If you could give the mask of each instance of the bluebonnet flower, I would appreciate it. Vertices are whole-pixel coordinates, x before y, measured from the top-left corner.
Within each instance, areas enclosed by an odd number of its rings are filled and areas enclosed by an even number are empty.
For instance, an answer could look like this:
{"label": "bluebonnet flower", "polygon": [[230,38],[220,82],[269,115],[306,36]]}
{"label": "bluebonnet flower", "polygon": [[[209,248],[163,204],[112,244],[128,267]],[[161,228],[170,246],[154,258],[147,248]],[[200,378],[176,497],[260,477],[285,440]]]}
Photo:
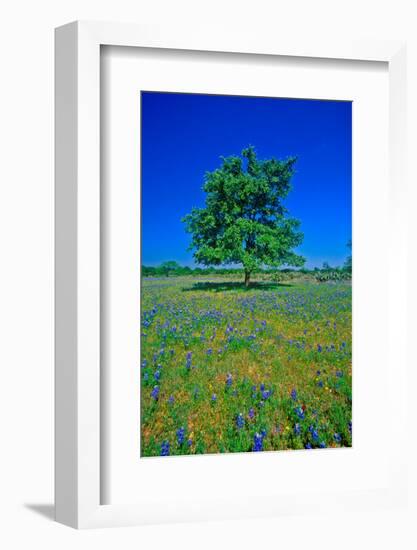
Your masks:
{"label": "bluebonnet flower", "polygon": [[177,441],[179,445],[182,445],[184,441],[185,437],[185,429],[182,425],[176,432]]}
{"label": "bluebonnet flower", "polygon": [[188,352],[186,356],[186,368],[188,371],[191,367],[191,364],[192,352]]}
{"label": "bluebonnet flower", "polygon": [[265,390],[265,385],[263,382],[260,386],[260,390],[261,392]]}
{"label": "bluebonnet flower", "polygon": [[296,401],[297,399],[297,392],[295,388],[293,389],[292,389],[291,393],[291,397],[293,401]]}
{"label": "bluebonnet flower", "polygon": [[236,425],[238,429],[244,428],[245,422],[243,415],[240,413],[239,413],[236,418]]}
{"label": "bluebonnet flower", "polygon": [[316,373],[317,376],[320,376],[321,375],[321,371],[319,370],[317,370]]}
{"label": "bluebonnet flower", "polygon": [[338,443],[340,443],[342,440],[342,438],[340,434],[338,433],[334,433],[334,440]]}
{"label": "bluebonnet flower", "polygon": [[171,406],[173,404],[175,400],[173,395],[170,395],[169,400],[168,398],[168,402]]}
{"label": "bluebonnet flower", "polygon": [[144,375],[144,381],[148,381],[149,377],[149,376],[148,372],[145,372]]}
{"label": "bluebonnet flower", "polygon": [[193,442],[192,443],[192,439],[188,439],[187,444],[190,448],[191,447]]}
{"label": "bluebonnet flower", "polygon": [[212,350],[213,349],[209,348],[206,353],[208,354],[206,355],[212,355]]}
{"label": "bluebonnet flower", "polygon": [[217,400],[217,396],[214,392],[211,397],[211,401],[214,402],[218,401]]}
{"label": "bluebonnet flower", "polygon": [[264,400],[269,399],[267,398],[271,395],[271,391],[269,390],[265,390],[263,391],[262,392],[262,399]]}
{"label": "bluebonnet flower", "polygon": [[266,326],[266,322],[264,319],[261,323],[261,324],[264,328]]}
{"label": "bluebonnet flower", "polygon": [[151,397],[156,401],[158,400],[160,390],[159,386],[155,385],[151,393]]}
{"label": "bluebonnet flower", "polygon": [[154,374],[154,379],[157,381],[159,381],[161,375],[161,371],[160,370],[156,370]]}
{"label": "bluebonnet flower", "polygon": [[305,445],[305,449],[312,449],[312,446],[310,442],[307,442]]}
{"label": "bluebonnet flower", "polygon": [[263,407],[265,404],[265,403],[262,399],[259,403],[259,407]]}
{"label": "bluebonnet flower", "polygon": [[317,346],[317,350],[320,354],[322,351],[322,347],[319,343]]}
{"label": "bluebonnet flower", "polygon": [[252,450],[255,452],[258,452],[263,450],[263,439],[264,439],[261,434],[257,433],[255,433],[254,437],[253,446]]}
{"label": "bluebonnet flower", "polygon": [[267,433],[266,429],[262,429],[260,433],[261,433],[262,438],[265,438],[267,434]]}
{"label": "bluebonnet flower", "polygon": [[302,407],[296,407],[294,410],[294,411],[298,417],[298,419],[299,417],[302,421],[305,417],[304,411]]}
{"label": "bluebonnet flower", "polygon": [[322,380],[320,380],[317,382],[317,386],[321,388],[322,388],[324,384]]}
{"label": "bluebonnet flower", "polygon": [[249,418],[252,419],[254,418],[255,414],[255,412],[253,408],[250,408],[248,414]]}
{"label": "bluebonnet flower", "polygon": [[251,389],[252,389],[252,399],[256,398],[257,394],[257,388],[254,384]]}
{"label": "bluebonnet flower", "polygon": [[322,440],[319,444],[319,447],[322,448],[326,448],[327,446],[325,442],[323,441]]}
{"label": "bluebonnet flower", "polygon": [[339,378],[343,377],[343,372],[341,370],[337,370],[339,371],[336,371],[336,376]]}
{"label": "bluebonnet flower", "polygon": [[313,428],[311,431],[311,433],[313,440],[317,441],[319,439],[319,435],[317,430]]}
{"label": "bluebonnet flower", "polygon": [[164,440],[161,445],[160,456],[168,456],[169,454],[170,449],[170,445],[168,441]]}
{"label": "bluebonnet flower", "polygon": [[350,434],[352,434],[352,421],[350,421],[349,420],[348,427]]}
{"label": "bluebonnet flower", "polygon": [[147,361],[145,358],[142,362],[141,367],[144,368],[147,366]]}
{"label": "bluebonnet flower", "polygon": [[228,373],[226,379],[226,386],[230,387],[232,385],[233,379],[231,373]]}
{"label": "bluebonnet flower", "polygon": [[294,427],[294,434],[296,435],[300,435],[301,431],[301,428],[299,423],[296,423]]}

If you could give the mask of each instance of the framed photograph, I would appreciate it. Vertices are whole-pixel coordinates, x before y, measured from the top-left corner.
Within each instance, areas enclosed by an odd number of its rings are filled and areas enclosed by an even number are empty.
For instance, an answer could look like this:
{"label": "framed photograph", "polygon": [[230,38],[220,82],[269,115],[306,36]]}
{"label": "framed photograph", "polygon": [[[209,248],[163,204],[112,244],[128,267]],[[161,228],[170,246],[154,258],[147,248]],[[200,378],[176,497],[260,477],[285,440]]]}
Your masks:
{"label": "framed photograph", "polygon": [[[386,41],[292,41],[220,31],[214,37],[208,28],[175,30],[104,23],[73,23],[56,30],[56,520],[76,528],[297,513],[312,506],[316,510],[401,506],[406,496],[404,433],[406,373],[405,339],[406,303],[397,293],[398,284],[406,284],[405,254],[399,244],[406,234],[404,161],[405,141],[405,44]],[[388,257],[391,270],[380,270],[381,257]]]}

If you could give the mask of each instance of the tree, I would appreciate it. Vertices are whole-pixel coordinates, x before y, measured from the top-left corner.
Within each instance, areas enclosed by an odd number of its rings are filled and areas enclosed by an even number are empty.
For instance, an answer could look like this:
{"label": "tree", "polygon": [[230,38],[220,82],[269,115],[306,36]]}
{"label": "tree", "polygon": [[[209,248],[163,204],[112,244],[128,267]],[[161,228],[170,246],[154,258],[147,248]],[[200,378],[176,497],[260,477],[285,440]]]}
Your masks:
{"label": "tree", "polygon": [[299,230],[300,224],[298,220],[288,217],[288,211],[281,203],[291,190],[291,180],[294,173],[295,158],[258,160],[254,148],[250,146],[242,151],[241,156],[222,157],[222,165],[212,172],[206,173],[203,189],[206,193],[205,208],[194,208],[183,220],[187,230],[193,236],[190,249],[194,249],[194,257],[197,263],[205,265],[242,264],[245,274],[245,285],[249,286],[251,273],[256,269],[263,266],[277,267],[283,265],[302,266],[306,260],[292,251],[302,243],[303,235]]}
{"label": "tree", "polygon": [[174,273],[178,270],[182,268],[181,267],[176,261],[170,260],[171,261],[166,261],[162,263],[159,267],[159,268],[164,275],[168,276],[172,273]]}

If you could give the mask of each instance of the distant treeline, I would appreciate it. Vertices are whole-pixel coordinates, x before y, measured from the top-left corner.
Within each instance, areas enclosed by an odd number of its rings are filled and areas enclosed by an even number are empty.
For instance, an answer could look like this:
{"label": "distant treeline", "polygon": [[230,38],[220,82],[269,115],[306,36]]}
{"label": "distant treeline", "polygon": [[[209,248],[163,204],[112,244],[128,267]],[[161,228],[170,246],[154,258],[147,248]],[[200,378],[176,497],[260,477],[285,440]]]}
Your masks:
{"label": "distant treeline", "polygon": [[[157,266],[142,266],[142,277],[155,277],[184,276],[188,275],[192,276],[213,275],[240,275],[244,272],[243,268],[197,267],[182,266],[174,261],[166,261]],[[290,277],[296,275],[312,275],[319,281],[323,280],[342,279],[350,278],[351,270],[351,258],[341,267],[332,267],[327,263],[323,263],[321,268],[316,267],[312,269],[304,268],[295,269],[291,268],[280,268],[274,269],[268,268],[255,270],[254,273],[263,274],[277,280],[286,277]]]}

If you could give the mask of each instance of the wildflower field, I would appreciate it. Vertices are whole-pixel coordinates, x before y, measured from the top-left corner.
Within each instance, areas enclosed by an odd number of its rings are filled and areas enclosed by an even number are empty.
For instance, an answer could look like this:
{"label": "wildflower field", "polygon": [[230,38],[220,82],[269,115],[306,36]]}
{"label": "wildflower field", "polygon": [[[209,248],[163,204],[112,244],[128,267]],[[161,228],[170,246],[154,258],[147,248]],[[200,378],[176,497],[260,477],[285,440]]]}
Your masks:
{"label": "wildflower field", "polygon": [[351,284],[345,281],[320,283],[310,280],[296,280],[288,283],[256,282],[247,289],[230,278],[215,277],[197,282],[193,277],[142,278],[141,391],[141,456],[177,455],[207,453],[243,452],[352,446]]}

